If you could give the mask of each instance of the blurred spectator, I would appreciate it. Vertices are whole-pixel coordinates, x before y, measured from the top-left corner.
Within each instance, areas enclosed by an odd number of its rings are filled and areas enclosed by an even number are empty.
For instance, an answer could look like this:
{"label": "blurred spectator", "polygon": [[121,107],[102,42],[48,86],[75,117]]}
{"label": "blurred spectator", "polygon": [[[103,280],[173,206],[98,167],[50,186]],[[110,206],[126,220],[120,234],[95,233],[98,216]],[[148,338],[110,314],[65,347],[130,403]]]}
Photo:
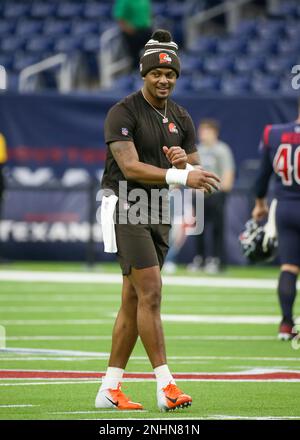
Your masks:
{"label": "blurred spectator", "polygon": [[[217,174],[221,180],[221,190],[205,198],[204,207],[204,230],[202,234],[196,236],[197,244],[197,254],[192,263],[188,265],[188,269],[193,270],[199,270],[204,264],[204,270],[209,273],[217,273],[221,268],[225,266],[224,245],[224,232],[225,202],[227,193],[231,191],[234,181],[235,168],[234,159],[230,147],[219,139],[219,126],[218,122],[212,119],[206,119],[201,121],[198,130],[199,142],[198,149],[201,165],[206,169]],[[207,235],[210,231],[211,239],[208,244]]]}
{"label": "blurred spectator", "polygon": [[128,51],[132,61],[132,68],[133,70],[137,69],[139,65],[140,53],[146,43],[150,39],[152,32],[151,26],[152,24],[151,0],[115,0],[113,11],[113,16],[117,21],[121,29],[123,37],[128,48]]}

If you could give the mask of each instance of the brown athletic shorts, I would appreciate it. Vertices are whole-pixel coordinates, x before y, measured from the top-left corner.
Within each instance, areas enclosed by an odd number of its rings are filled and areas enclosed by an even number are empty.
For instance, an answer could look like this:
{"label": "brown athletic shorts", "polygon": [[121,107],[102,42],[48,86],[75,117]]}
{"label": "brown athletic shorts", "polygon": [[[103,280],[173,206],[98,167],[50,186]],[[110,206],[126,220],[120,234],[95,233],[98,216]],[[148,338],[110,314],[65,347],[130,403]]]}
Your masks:
{"label": "brown athletic shorts", "polygon": [[166,224],[159,224],[155,225],[147,224],[139,224],[135,225],[129,224],[116,224],[115,226],[117,246],[118,248],[118,258],[122,271],[122,275],[129,275],[131,271],[131,266],[137,269],[141,269],[158,265],[161,270],[169,248],[169,235],[170,225]]}

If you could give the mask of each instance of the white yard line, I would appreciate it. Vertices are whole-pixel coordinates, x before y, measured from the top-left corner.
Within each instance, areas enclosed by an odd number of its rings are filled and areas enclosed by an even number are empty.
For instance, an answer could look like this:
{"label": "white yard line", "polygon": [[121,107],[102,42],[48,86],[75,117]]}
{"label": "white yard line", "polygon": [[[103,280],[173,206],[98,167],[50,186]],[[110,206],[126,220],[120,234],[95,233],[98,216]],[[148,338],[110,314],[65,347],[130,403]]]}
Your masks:
{"label": "white yard line", "polygon": [[[34,349],[36,348],[9,348],[0,350],[0,354],[15,353],[23,355],[19,357],[13,357],[5,356],[6,360],[14,359],[19,360],[27,360],[29,354],[42,354],[49,356],[40,359],[51,360],[58,360],[65,356],[69,356],[70,359],[74,358],[78,359],[82,358],[95,359],[102,359],[106,360],[109,356],[109,353],[105,352],[94,352],[70,350]],[[241,360],[286,361],[299,362],[300,358],[298,357],[260,357],[226,356],[168,356],[168,359],[173,360]],[[132,356],[131,359],[133,361],[137,360],[141,361],[148,360],[148,356]],[[4,359],[1,355],[0,359]]]}
{"label": "white yard line", "polygon": [[[199,324],[255,324],[253,325],[261,324],[265,325],[276,324],[280,321],[280,316],[274,315],[201,315],[179,314],[162,314],[162,321],[180,324],[182,323]],[[110,313],[111,319],[71,319],[59,320],[55,319],[35,320],[30,319],[28,320],[24,319],[0,320],[0,325],[16,325],[14,326],[31,325],[41,326],[46,325],[88,325],[109,324],[113,323],[115,317],[115,313],[111,314]],[[300,323],[300,318],[298,318],[295,323]]]}
{"label": "white yard line", "polygon": [[30,407],[34,407],[39,406],[41,405],[25,404],[18,404],[14,405],[12,404],[10,405],[0,404],[0,409],[3,408],[17,408]]}
{"label": "white yard line", "polygon": [[[188,340],[211,341],[268,341],[277,340],[276,336],[237,336],[239,335],[231,336],[218,335],[208,336],[199,336],[195,335],[191,336],[185,335],[181,335],[179,336],[166,336],[165,339],[178,341],[179,340]],[[50,336],[42,335],[40,336],[10,336],[6,337],[7,341],[66,341],[78,341],[87,340],[91,341],[106,340],[111,340],[111,336],[98,336],[94,335],[74,336],[66,336],[62,335]]]}
{"label": "white yard line", "polygon": [[[122,284],[122,276],[119,274],[101,274],[89,273],[63,272],[41,272],[19,271],[0,271],[0,281],[29,282],[69,283],[86,283]],[[256,279],[221,278],[198,277],[178,276],[163,276],[163,284],[173,286],[203,286],[210,287],[233,288],[266,289],[276,289],[277,285],[277,280],[273,279]]]}

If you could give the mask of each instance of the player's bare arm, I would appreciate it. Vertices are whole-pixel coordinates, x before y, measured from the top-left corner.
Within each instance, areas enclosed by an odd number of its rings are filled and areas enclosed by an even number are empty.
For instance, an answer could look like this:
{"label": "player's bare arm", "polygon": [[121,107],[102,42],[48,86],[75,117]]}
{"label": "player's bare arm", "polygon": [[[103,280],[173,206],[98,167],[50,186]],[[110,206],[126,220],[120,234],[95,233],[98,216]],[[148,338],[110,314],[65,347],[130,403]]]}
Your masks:
{"label": "player's bare arm", "polygon": [[255,206],[252,212],[252,218],[257,221],[260,221],[264,219],[268,214],[268,205],[265,198],[257,198],[255,204]]}
{"label": "player's bare arm", "polygon": [[[139,160],[138,154],[133,142],[129,141],[117,141],[110,144],[111,151],[114,157],[126,179],[138,181],[142,183],[153,184],[164,184],[166,181],[166,172],[167,170],[144,163]],[[213,173],[200,169],[189,171],[187,182],[187,186],[197,189],[203,189],[208,192],[211,192],[212,188],[218,190],[218,185],[220,182],[220,178]]]}

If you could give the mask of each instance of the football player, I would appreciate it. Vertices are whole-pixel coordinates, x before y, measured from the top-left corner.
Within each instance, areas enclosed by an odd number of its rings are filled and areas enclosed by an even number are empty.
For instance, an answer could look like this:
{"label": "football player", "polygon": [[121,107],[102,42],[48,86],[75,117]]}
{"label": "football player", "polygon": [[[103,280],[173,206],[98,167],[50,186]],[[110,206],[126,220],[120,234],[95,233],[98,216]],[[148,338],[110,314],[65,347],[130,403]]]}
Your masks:
{"label": "football player", "polygon": [[293,308],[297,290],[296,285],[300,267],[300,99],[299,102],[299,115],[296,121],[283,124],[269,125],[265,127],[260,145],[261,157],[260,167],[255,184],[256,203],[251,216],[257,221],[263,220],[267,216],[268,208],[266,197],[270,176],[275,173],[275,196],[277,200],[276,217],[276,223],[278,235],[278,251],[281,267],[278,285],[278,294],[282,317],[278,337],[282,340],[292,339],[296,333],[293,317]]}

